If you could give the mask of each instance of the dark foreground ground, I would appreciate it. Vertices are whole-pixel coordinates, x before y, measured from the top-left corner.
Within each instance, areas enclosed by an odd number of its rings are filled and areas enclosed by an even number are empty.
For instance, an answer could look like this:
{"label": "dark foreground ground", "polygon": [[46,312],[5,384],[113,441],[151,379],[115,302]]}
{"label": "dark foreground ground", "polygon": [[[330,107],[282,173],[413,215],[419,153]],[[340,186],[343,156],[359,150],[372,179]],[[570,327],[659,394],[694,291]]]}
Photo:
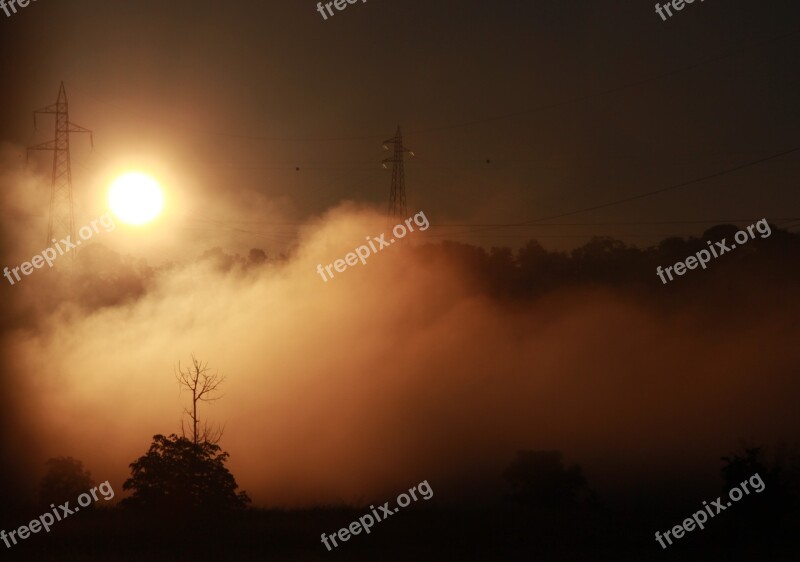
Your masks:
{"label": "dark foreground ground", "polygon": [[215,521],[175,517],[162,519],[111,510],[82,514],[80,518],[58,524],[49,535],[37,534],[9,550],[3,546],[3,559],[37,561],[115,562],[130,561],[263,561],[352,560],[356,561],[459,560],[624,561],[675,560],[708,562],[730,560],[767,561],[795,561],[800,559],[800,520],[795,516],[774,517],[744,509],[711,522],[703,531],[688,534],[664,552],[653,538],[655,529],[666,529],[673,519],[643,515],[632,517],[597,508],[552,512],[513,508],[485,510],[456,510],[434,508],[408,509],[375,526],[370,535],[359,534],[329,553],[319,540],[322,532],[332,533],[363,515],[364,511],[345,509],[324,509],[305,511],[256,511]]}

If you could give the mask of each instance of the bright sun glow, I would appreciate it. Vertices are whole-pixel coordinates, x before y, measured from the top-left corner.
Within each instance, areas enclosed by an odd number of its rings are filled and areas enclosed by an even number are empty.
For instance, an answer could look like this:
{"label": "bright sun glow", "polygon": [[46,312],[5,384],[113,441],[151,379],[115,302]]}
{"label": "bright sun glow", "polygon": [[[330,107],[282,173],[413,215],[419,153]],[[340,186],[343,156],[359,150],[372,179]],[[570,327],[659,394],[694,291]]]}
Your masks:
{"label": "bright sun glow", "polygon": [[157,181],[151,177],[144,174],[134,172],[122,175],[113,182],[109,191],[109,205],[113,213],[123,222],[136,225],[140,225],[149,222],[159,215],[163,207],[163,194]]}

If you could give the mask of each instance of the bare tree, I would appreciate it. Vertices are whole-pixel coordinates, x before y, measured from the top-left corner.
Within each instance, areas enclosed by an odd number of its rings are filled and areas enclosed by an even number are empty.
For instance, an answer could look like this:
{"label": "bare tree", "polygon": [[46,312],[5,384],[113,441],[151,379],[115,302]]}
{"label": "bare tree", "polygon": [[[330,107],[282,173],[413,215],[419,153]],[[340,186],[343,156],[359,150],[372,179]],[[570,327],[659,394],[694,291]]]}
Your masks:
{"label": "bare tree", "polygon": [[[200,429],[197,410],[198,402],[212,403],[222,397],[213,395],[225,380],[226,376],[220,376],[218,372],[211,373],[208,364],[198,360],[192,355],[192,366],[182,370],[179,362],[175,376],[181,388],[185,388],[192,392],[192,411],[184,408],[184,412],[192,422],[191,437],[194,444],[203,443],[217,444],[221,438],[225,427],[215,429],[205,421]],[[181,421],[182,436],[186,438],[186,433],[183,415]]]}

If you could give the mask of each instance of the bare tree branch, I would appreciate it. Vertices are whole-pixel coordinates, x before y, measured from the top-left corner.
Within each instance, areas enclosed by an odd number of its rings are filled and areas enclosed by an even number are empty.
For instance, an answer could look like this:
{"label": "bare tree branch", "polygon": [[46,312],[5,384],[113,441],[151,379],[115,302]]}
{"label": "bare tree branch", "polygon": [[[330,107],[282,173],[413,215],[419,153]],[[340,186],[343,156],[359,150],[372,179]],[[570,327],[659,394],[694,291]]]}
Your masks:
{"label": "bare tree branch", "polygon": [[[184,388],[192,392],[192,410],[184,409],[184,412],[192,422],[192,440],[196,445],[200,442],[216,444],[224,433],[224,428],[216,429],[208,426],[207,422],[203,423],[202,432],[197,428],[200,421],[197,412],[198,402],[213,403],[224,396],[212,396],[226,379],[226,376],[220,376],[218,372],[211,373],[207,363],[200,362],[192,353],[191,357],[192,365],[183,370],[179,361],[175,376],[180,388]],[[181,423],[183,435],[185,436],[183,416]]]}

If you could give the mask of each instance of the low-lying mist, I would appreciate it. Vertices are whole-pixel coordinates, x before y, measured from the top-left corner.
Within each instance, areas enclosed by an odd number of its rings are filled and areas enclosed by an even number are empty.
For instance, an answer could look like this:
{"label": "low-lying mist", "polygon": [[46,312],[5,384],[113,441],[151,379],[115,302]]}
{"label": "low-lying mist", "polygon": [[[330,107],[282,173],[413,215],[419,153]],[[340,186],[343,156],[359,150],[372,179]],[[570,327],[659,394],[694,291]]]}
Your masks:
{"label": "low-lying mist", "polygon": [[[173,373],[194,355],[227,377],[216,404],[200,404],[200,418],[225,427],[220,446],[231,454],[229,465],[239,484],[260,506],[298,506],[379,501],[426,479],[441,500],[498,497],[503,493],[502,470],[520,449],[561,450],[569,462],[581,463],[590,485],[603,496],[621,487],[663,479],[717,481],[718,456],[737,447],[740,437],[761,444],[797,441],[798,294],[786,291],[782,261],[752,254],[693,273],[683,286],[662,286],[651,267],[641,273],[652,285],[574,280],[524,292],[527,281],[555,276],[546,259],[514,264],[515,257],[458,244],[418,244],[415,233],[324,283],[315,269],[347,254],[369,237],[389,230],[385,216],[371,209],[346,203],[304,228],[290,256],[235,259],[219,251],[162,264],[148,264],[113,251],[113,234],[84,250],[72,271],[60,263],[3,289],[9,302],[3,343],[9,359],[4,378],[16,413],[12,443],[26,467],[31,491],[49,456],[70,455],[82,460],[98,481],[110,480],[119,494],[130,463],[145,452],[154,434],[179,433],[188,394],[180,392]],[[748,273],[748,258],[761,263],[758,277]],[[721,306],[715,283],[724,284],[726,299]],[[591,258],[577,254],[555,258],[566,261]],[[522,273],[506,286],[509,268]]]}

